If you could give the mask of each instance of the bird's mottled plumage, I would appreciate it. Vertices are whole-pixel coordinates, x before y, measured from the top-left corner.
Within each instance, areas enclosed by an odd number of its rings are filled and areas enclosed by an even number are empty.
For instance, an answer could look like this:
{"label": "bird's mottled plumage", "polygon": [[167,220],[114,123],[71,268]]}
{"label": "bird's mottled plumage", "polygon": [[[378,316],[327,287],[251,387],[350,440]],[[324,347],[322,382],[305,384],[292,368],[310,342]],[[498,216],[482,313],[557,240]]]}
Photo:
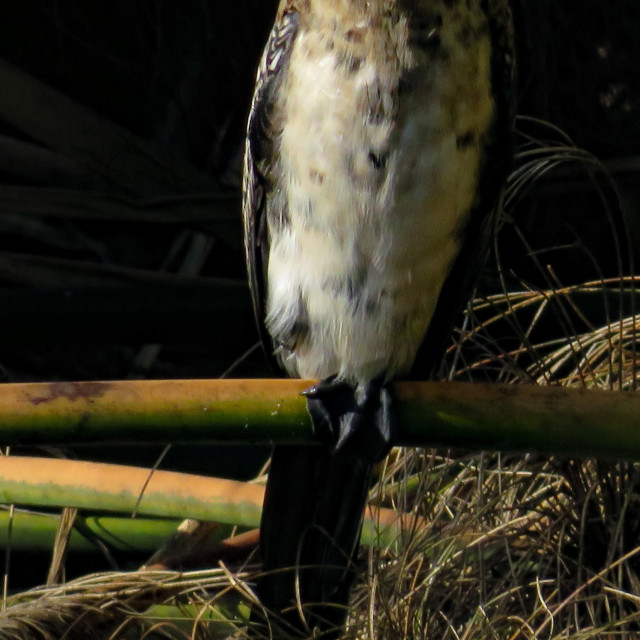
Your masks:
{"label": "bird's mottled plumage", "polygon": [[[408,374],[426,334],[428,368],[434,364],[450,325],[469,291],[482,245],[483,230],[506,172],[511,126],[512,33],[508,0],[282,0],[260,67],[249,123],[245,162],[244,212],[247,258],[254,306],[265,344],[289,375],[313,378],[334,377],[358,387]],[[265,516],[286,518],[287,486],[282,481],[282,499],[273,498]],[[358,500],[363,501],[368,471],[359,478]],[[334,464],[334,454],[323,452],[322,466]],[[285,552],[273,565],[300,556]],[[292,596],[288,593],[270,601],[278,606]],[[302,517],[296,536],[310,525]],[[290,450],[289,464],[303,453]],[[313,482],[328,485],[325,476]],[[331,498],[339,509],[340,495]]]}
{"label": "bird's mottled plumage", "polygon": [[486,11],[503,10],[504,1],[371,2],[352,0],[310,0],[306,2],[283,2],[261,67],[249,129],[247,153],[245,220],[255,306],[275,345],[278,358],[289,374],[320,378],[335,374],[355,382],[378,376],[394,377],[408,373],[434,311],[442,285],[458,254],[472,209],[488,209],[478,188],[487,146],[494,143],[496,104],[492,82],[492,28]]}

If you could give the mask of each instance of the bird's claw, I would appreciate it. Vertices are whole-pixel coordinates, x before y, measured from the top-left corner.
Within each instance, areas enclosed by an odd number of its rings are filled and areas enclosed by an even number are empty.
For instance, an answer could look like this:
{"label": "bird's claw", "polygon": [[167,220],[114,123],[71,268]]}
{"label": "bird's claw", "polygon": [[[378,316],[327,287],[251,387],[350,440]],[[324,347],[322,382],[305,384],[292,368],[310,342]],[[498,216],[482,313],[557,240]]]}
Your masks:
{"label": "bird's claw", "polygon": [[321,381],[302,393],[307,399],[307,407],[312,419],[316,433],[335,453],[343,453],[374,462],[383,458],[391,449],[394,432],[394,424],[390,389],[378,380],[354,387],[344,381],[333,377]]}
{"label": "bird's claw", "polygon": [[353,390],[353,387],[343,380],[339,379],[334,375],[321,380],[316,383],[307,389],[303,390],[300,394],[308,398],[317,398],[341,391]]}

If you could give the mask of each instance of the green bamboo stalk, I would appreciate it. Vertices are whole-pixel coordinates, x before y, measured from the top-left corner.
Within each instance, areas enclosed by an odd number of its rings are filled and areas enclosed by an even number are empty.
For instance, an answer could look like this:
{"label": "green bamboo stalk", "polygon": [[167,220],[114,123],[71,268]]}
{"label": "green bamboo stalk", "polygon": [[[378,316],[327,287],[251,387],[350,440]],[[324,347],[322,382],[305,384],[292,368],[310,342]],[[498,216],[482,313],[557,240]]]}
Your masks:
{"label": "green bamboo stalk", "polygon": [[289,442],[313,442],[311,426],[300,391],[310,384],[295,380],[241,381],[167,380],[163,381],[139,381],[42,383],[0,385],[0,443],[7,444],[124,442],[192,442],[245,443],[281,440]]}
{"label": "green bamboo stalk", "polygon": [[189,518],[253,527],[258,526],[262,504],[263,488],[257,485],[196,475],[164,471],[155,471],[131,466],[57,459],[5,456],[0,459],[0,503],[54,507],[66,507],[155,516],[165,518]]}
{"label": "green bamboo stalk", "polygon": [[[182,473],[150,470],[131,466],[57,459],[5,456],[0,458],[0,504],[13,504],[46,507],[75,507],[81,509],[128,514],[134,513],[162,518],[189,519],[235,525],[244,528],[255,528],[259,526],[265,487],[260,485]],[[415,518],[409,515],[401,516],[389,509],[370,508],[366,512],[362,539],[364,544],[385,547],[398,541],[402,526],[416,526]],[[222,527],[220,540],[228,535],[230,529]]]}
{"label": "green bamboo stalk", "polygon": [[186,633],[192,632],[194,623],[200,626],[212,623],[216,624],[216,637],[225,638],[237,631],[237,627],[234,623],[248,622],[251,608],[237,594],[232,592],[228,597],[218,598],[211,604],[205,605],[153,605],[144,612],[144,619],[150,623],[170,621]]}
{"label": "green bamboo stalk", "polygon": [[[105,516],[89,516],[81,519],[82,527],[110,546],[119,550],[151,553],[163,544],[169,536],[173,534],[180,521],[172,519],[158,519]],[[0,511],[0,548],[10,547],[15,550],[51,550],[55,539],[60,516],[53,513],[49,514],[33,512],[16,509],[12,517],[8,511]],[[70,537],[68,548],[74,552],[91,552],[96,550],[95,544],[75,528]],[[221,540],[231,534],[232,527],[220,526],[219,538]]]}
{"label": "green bamboo stalk", "polygon": [[[313,381],[284,380],[180,380],[14,384],[0,385],[0,443],[15,444],[125,442],[310,443],[317,443],[301,392]],[[470,448],[527,451],[640,459],[640,396],[616,392],[550,387],[434,382],[404,382],[394,386],[399,422],[397,444],[423,446],[437,445]]]}

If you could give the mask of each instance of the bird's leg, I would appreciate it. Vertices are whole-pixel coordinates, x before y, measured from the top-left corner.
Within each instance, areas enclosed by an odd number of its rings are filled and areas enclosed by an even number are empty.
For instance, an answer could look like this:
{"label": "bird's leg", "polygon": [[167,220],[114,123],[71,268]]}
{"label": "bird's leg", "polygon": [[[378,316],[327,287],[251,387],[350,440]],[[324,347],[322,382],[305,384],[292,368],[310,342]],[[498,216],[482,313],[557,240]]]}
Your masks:
{"label": "bird's leg", "polygon": [[333,377],[325,379],[303,392],[307,400],[307,407],[317,434],[324,441],[331,445],[335,452],[351,453],[361,459],[371,462],[376,462],[383,458],[390,450],[395,431],[392,397],[389,387],[379,378],[364,384],[353,385]]}

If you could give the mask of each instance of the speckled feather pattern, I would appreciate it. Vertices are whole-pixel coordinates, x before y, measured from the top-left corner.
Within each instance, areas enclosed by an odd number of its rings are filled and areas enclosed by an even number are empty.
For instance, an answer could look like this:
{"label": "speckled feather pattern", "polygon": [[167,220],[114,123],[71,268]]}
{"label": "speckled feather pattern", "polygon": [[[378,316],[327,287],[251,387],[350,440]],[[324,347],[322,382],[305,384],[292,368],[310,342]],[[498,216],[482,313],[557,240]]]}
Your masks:
{"label": "speckled feather pattern", "polygon": [[361,0],[287,0],[281,3],[276,24],[262,62],[250,120],[245,171],[245,234],[252,290],[259,322],[264,323],[280,363],[290,375],[314,378],[336,375],[352,383],[364,383],[376,377],[395,378],[409,371],[432,317],[445,279],[458,255],[469,216],[478,214],[478,182],[496,117],[491,75],[493,48],[489,17],[509,11],[505,0],[388,0],[377,2]]}

